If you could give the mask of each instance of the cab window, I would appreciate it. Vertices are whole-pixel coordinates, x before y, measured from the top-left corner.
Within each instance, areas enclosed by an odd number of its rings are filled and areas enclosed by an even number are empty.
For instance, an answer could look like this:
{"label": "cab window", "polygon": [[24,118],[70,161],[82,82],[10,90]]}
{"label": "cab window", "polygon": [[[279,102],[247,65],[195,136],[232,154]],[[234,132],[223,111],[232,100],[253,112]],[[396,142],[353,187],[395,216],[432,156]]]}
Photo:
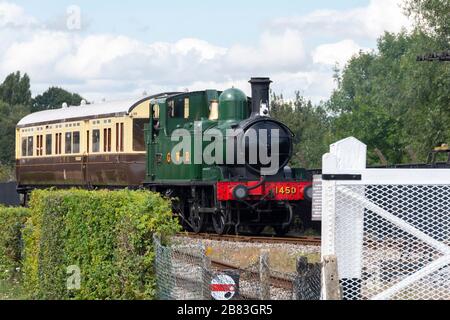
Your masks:
{"label": "cab window", "polygon": [[187,96],[184,100],[184,117],[185,119],[189,119],[190,111],[189,112],[190,108],[189,102],[190,102],[188,97]]}
{"label": "cab window", "polygon": [[185,110],[185,100],[183,99],[177,99],[168,102],[168,109],[169,117],[172,118],[184,118]]}
{"label": "cab window", "polygon": [[160,117],[160,109],[159,105],[155,104],[155,106],[154,104],[152,108],[153,114],[153,118],[155,119],[159,119]]}

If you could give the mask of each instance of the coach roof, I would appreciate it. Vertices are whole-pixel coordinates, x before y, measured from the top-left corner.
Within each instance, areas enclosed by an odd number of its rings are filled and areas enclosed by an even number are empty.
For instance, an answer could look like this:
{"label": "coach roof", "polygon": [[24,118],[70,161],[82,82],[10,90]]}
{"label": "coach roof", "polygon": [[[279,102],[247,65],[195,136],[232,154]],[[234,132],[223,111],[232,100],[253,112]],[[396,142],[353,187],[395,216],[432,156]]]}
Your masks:
{"label": "coach roof", "polygon": [[26,126],[60,122],[75,121],[80,119],[93,118],[99,118],[109,116],[120,116],[129,114],[132,110],[145,101],[160,98],[170,95],[174,93],[164,93],[156,95],[150,96],[137,101],[135,100],[124,100],[89,104],[78,106],[72,106],[64,108],[55,109],[42,111],[30,114],[21,119],[17,125],[17,127],[22,127]]}

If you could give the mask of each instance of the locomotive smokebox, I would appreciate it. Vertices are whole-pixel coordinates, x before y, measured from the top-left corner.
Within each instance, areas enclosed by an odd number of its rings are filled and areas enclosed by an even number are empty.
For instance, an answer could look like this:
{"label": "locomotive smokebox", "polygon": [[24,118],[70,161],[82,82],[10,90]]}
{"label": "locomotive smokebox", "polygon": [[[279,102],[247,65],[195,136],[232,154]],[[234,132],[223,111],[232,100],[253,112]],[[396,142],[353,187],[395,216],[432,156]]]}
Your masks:
{"label": "locomotive smokebox", "polygon": [[270,78],[262,77],[255,78],[251,78],[249,82],[251,85],[252,95],[251,116],[255,116],[260,115],[262,105],[265,105],[265,110],[269,110],[269,95],[270,85],[272,82]]}

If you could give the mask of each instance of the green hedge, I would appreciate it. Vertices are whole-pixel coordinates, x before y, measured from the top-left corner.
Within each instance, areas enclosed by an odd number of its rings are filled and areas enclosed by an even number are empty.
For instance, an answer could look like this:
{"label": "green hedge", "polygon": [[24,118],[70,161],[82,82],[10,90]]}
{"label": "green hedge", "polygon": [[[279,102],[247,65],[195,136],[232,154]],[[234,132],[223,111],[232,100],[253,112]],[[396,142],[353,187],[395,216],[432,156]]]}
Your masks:
{"label": "green hedge", "polygon": [[22,266],[22,251],[23,247],[22,236],[22,231],[28,216],[29,216],[29,210],[24,208],[10,208],[0,206],[0,280],[10,279],[20,275],[20,269]]}
{"label": "green hedge", "polygon": [[[31,214],[24,231],[25,255],[23,268],[25,288],[31,297],[41,299],[153,299],[155,294],[155,281],[153,267],[154,254],[152,241],[153,234],[157,233],[163,236],[171,235],[179,230],[178,224],[172,217],[170,202],[157,194],[145,191],[96,191],[74,190],[61,191],[49,190],[39,190],[32,193],[30,202]],[[69,266],[77,266],[81,273],[81,285],[79,290],[67,290],[68,270]]]}

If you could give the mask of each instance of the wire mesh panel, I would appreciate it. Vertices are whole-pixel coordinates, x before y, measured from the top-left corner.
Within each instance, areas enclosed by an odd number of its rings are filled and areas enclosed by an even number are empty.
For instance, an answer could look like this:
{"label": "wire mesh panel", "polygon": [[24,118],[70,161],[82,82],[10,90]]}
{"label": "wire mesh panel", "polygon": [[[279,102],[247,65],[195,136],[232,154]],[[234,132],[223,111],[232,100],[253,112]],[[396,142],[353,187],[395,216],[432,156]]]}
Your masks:
{"label": "wire mesh panel", "polygon": [[450,299],[450,185],[354,185],[350,184],[336,184],[335,203],[335,249],[338,262],[339,275],[342,286],[344,299]]}
{"label": "wire mesh panel", "polygon": [[210,296],[208,291],[210,284],[210,271],[203,265],[205,260],[205,252],[204,248],[197,246],[163,246],[158,239],[154,239],[156,253],[155,262],[155,269],[157,282],[158,298],[162,300],[202,300]]}
{"label": "wire mesh panel", "polygon": [[[212,291],[219,290],[214,288],[223,286],[212,283],[223,275],[227,275],[234,279],[232,298],[236,300],[291,300],[295,299],[308,300],[318,300],[320,296],[320,264],[310,264],[306,263],[301,272],[293,272],[281,271],[271,264],[268,252],[259,256],[253,263],[243,266],[230,264],[230,262],[211,259],[211,252],[217,251],[213,248],[200,245],[181,245],[173,243],[169,246],[164,246],[160,242],[156,237],[154,241],[156,255],[155,260],[155,267],[158,296],[160,300],[211,300],[213,296]],[[223,259],[232,256],[235,250],[229,249],[224,251]],[[258,255],[261,250],[255,249]]]}
{"label": "wire mesh panel", "polygon": [[322,266],[320,263],[310,264],[304,261],[303,261],[301,266],[298,265],[298,276],[294,278],[293,287],[294,300],[320,300],[321,286],[321,272]]}

